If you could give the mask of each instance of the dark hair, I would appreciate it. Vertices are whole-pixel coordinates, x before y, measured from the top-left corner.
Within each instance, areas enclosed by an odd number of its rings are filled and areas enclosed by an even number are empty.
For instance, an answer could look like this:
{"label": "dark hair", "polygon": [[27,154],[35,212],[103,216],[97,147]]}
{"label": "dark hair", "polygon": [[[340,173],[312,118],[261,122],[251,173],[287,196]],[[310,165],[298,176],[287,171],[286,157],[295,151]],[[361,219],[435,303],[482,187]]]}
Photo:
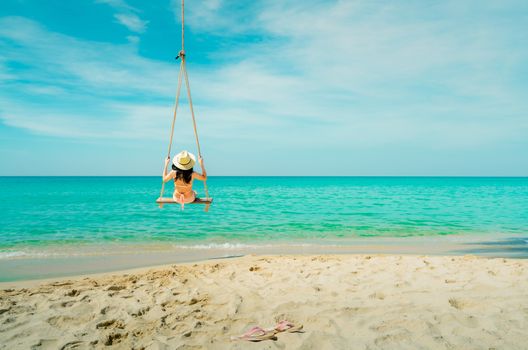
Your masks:
{"label": "dark hair", "polygon": [[180,169],[173,164],[172,167],[173,170],[176,171],[175,181],[179,179],[180,179],[185,183],[190,183],[192,179],[193,169],[193,168],[186,170],[184,170]]}

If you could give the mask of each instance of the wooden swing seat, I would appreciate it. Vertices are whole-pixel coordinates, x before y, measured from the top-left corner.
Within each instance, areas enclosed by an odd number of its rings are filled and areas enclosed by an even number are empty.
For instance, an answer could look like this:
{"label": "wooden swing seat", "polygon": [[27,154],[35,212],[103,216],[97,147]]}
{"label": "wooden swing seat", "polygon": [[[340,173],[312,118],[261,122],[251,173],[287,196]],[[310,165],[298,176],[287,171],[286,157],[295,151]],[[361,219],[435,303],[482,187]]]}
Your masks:
{"label": "wooden swing seat", "polygon": [[[203,204],[205,205],[204,212],[208,212],[210,206],[213,201],[213,198],[196,198],[193,202],[185,204]],[[156,203],[158,203],[160,208],[162,208],[164,204],[180,204],[180,203],[169,197],[161,197],[156,200]]]}
{"label": "wooden swing seat", "polygon": [[[185,203],[188,204],[202,204],[209,205],[213,202],[213,198],[196,198],[193,202],[189,203]],[[155,201],[159,204],[180,204],[180,203],[169,197],[161,197],[163,198],[159,198]]]}

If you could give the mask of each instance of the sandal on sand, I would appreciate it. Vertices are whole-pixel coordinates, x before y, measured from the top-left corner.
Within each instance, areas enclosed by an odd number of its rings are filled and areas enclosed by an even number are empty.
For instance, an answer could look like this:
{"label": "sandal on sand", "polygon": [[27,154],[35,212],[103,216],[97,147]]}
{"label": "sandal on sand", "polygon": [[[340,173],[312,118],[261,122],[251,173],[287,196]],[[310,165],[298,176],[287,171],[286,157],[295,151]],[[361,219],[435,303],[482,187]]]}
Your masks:
{"label": "sandal on sand", "polygon": [[287,332],[292,333],[297,332],[301,332],[303,328],[303,325],[296,325],[288,321],[284,320],[282,320],[272,329],[270,330],[274,330],[277,332]]}
{"label": "sandal on sand", "polygon": [[276,331],[274,330],[265,330],[259,326],[255,326],[248,331],[242,335],[238,336],[233,336],[232,335],[231,340],[245,340],[255,342],[257,342],[265,340],[274,339],[275,337]]}

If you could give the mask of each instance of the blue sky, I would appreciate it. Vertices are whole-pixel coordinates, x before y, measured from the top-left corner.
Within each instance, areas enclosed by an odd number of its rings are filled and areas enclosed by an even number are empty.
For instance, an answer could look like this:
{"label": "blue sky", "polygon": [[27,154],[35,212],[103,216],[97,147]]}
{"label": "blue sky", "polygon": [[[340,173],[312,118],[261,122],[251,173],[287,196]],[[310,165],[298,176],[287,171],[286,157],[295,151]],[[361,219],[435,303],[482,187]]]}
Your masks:
{"label": "blue sky", "polygon": [[[205,162],[211,175],[528,175],[528,1],[254,1],[186,1],[186,45],[190,81]],[[101,0],[1,0],[0,11],[0,175],[156,175],[160,173],[167,146],[178,68],[174,57],[180,49],[179,1]],[[184,98],[177,121],[174,149],[195,149],[188,106]]]}

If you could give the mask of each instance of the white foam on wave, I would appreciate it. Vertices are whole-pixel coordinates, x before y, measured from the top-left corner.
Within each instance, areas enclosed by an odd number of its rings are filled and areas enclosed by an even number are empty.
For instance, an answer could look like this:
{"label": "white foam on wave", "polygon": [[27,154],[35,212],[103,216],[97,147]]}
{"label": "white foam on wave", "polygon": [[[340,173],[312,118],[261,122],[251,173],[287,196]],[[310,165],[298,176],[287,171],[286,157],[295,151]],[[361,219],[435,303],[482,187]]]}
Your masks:
{"label": "white foam on wave", "polygon": [[174,248],[185,249],[221,249],[228,250],[248,249],[267,248],[273,246],[268,244],[264,245],[247,244],[237,243],[208,243],[210,244],[205,244],[183,245],[173,245]]}
{"label": "white foam on wave", "polygon": [[233,243],[229,243],[213,243],[205,244],[183,245],[173,245],[174,248],[181,249],[188,249],[207,250],[211,249],[226,250],[233,250],[252,249],[273,248],[279,246],[291,246],[304,247],[315,246],[315,244],[302,243],[292,244],[286,244],[288,243],[280,244],[281,243],[273,244],[255,244]]}
{"label": "white foam on wave", "polygon": [[0,252],[0,259],[6,259],[20,257],[29,255],[25,252],[21,251],[10,251],[8,252]]}
{"label": "white foam on wave", "polygon": [[23,258],[44,258],[60,256],[66,256],[67,254],[57,252],[49,251],[37,251],[29,250],[27,251],[0,251],[0,260]]}

